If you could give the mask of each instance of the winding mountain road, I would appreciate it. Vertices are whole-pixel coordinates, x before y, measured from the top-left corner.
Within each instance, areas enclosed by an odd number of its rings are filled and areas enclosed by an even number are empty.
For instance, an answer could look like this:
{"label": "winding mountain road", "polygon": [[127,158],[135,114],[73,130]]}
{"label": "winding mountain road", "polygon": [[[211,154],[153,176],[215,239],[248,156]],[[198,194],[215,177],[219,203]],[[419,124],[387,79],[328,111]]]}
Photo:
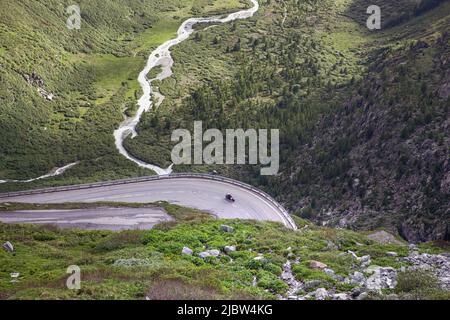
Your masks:
{"label": "winding mountain road", "polygon": [[[71,190],[43,190],[35,194],[26,193],[11,195],[0,194],[0,202],[43,203],[90,202],[114,202],[145,203],[164,201],[206,211],[220,218],[258,220],[282,222],[286,227],[296,229],[295,224],[285,209],[268,195],[252,187],[230,179],[194,176],[166,176],[172,172],[172,168],[163,169],[135,158],[128,153],[123,146],[123,141],[128,135],[136,136],[136,128],[143,113],[152,108],[151,96],[156,94],[151,85],[154,80],[162,80],[172,75],[173,60],[170,51],[171,47],[180,43],[188,38],[193,32],[193,26],[198,23],[224,23],[240,19],[246,19],[251,17],[259,10],[259,4],[257,0],[250,0],[253,5],[251,8],[230,14],[225,17],[191,18],[182,23],[178,31],[177,37],[166,42],[151,53],[146,66],[138,77],[144,93],[138,102],[139,110],[134,117],[126,119],[114,133],[117,149],[124,156],[142,167],[151,169],[163,177],[159,179],[149,179],[142,181],[112,182],[100,183],[96,185],[73,187],[65,188]],[[76,222],[113,221],[120,219],[119,224],[137,224],[142,223],[142,214],[134,212],[113,212],[112,217],[110,210],[65,211],[45,210],[31,212],[27,211],[17,211],[13,213],[0,213],[0,220],[8,223],[25,222],[37,223],[50,221],[57,224],[68,224]],[[162,66],[162,72],[154,79],[147,79],[148,73],[156,66]],[[146,211],[147,218],[152,219],[151,215],[155,215],[154,219],[165,219],[158,211]],[[54,174],[41,177],[39,179],[59,174],[77,163],[74,163],[60,169]],[[232,194],[237,202],[231,203],[225,200],[225,194]]]}
{"label": "winding mountain road", "polygon": [[[107,202],[148,203],[159,201],[166,201],[171,203],[203,210],[223,219],[240,219],[282,222],[286,227],[295,229],[295,225],[286,211],[271,197],[252,187],[233,180],[220,177],[194,176],[185,176],[181,175],[156,178],[149,177],[147,181],[110,182],[107,186],[99,184],[89,186],[69,187],[73,190],[50,192],[46,190],[36,194],[0,195],[0,203],[11,202],[30,203]],[[237,202],[231,203],[225,200],[225,195],[231,193]],[[19,220],[28,217],[16,211],[16,216]]]}

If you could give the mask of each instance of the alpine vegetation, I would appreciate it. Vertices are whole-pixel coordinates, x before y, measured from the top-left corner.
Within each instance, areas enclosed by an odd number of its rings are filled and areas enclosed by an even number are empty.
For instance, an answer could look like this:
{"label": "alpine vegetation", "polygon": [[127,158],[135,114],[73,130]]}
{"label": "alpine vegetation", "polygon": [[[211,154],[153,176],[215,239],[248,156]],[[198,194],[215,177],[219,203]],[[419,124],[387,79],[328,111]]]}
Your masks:
{"label": "alpine vegetation", "polygon": [[[217,129],[209,129],[203,132],[203,125],[201,121],[196,121],[194,124],[194,131],[192,135],[188,129],[178,129],[173,132],[171,138],[172,142],[179,142],[172,150],[171,156],[172,162],[176,165],[186,164],[187,165],[194,164],[198,165],[207,164],[224,164],[231,165],[236,164],[240,165],[249,164],[253,164],[270,165],[261,169],[261,175],[277,175],[279,168],[279,129],[270,129],[270,144],[268,140],[268,129],[249,129],[245,131],[242,129],[226,129],[225,139],[221,130]],[[204,142],[210,142],[204,147]],[[270,153],[268,151],[270,145]]]}

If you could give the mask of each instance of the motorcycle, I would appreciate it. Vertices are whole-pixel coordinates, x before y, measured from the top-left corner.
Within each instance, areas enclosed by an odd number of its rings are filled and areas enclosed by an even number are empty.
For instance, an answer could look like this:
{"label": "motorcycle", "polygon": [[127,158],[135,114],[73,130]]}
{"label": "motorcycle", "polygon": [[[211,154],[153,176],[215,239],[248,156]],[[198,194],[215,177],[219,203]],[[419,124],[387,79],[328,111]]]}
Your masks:
{"label": "motorcycle", "polygon": [[229,202],[233,202],[234,204],[235,200],[231,194],[227,194],[225,197],[225,201],[226,200]]}

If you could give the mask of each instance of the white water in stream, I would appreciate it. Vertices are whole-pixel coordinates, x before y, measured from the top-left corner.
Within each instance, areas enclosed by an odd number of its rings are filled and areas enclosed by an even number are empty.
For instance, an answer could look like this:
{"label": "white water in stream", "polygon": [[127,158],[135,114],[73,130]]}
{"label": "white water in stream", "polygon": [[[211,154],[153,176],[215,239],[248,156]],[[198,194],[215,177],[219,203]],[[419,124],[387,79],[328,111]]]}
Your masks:
{"label": "white water in stream", "polygon": [[78,164],[78,162],[75,162],[59,168],[57,168],[53,170],[49,173],[39,177],[27,180],[0,180],[0,184],[9,182],[28,183],[35,181],[44,179],[61,175],[62,174],[69,169]]}
{"label": "white water in stream", "polygon": [[[152,84],[153,81],[166,79],[172,75],[172,67],[174,63],[170,51],[171,47],[178,44],[187,39],[194,32],[193,26],[198,23],[224,23],[240,19],[246,19],[252,17],[259,9],[259,4],[257,0],[249,0],[254,4],[252,8],[233,13],[223,18],[218,17],[200,18],[191,18],[182,23],[179,29],[177,38],[169,40],[161,45],[151,53],[144,69],[139,75],[138,80],[144,93],[138,102],[139,109],[134,117],[126,119],[114,133],[116,147],[121,154],[141,167],[150,169],[154,171],[159,175],[166,175],[172,173],[172,166],[164,169],[154,165],[146,163],[130,155],[123,145],[123,141],[131,134],[133,138],[137,136],[136,128],[144,112],[148,111],[152,108],[153,104],[151,99],[152,95],[158,100],[159,105],[165,97],[161,95],[156,91],[153,91]],[[35,178],[27,180],[0,180],[0,184],[10,182],[27,183],[60,175],[77,164],[79,162],[75,162],[54,170],[48,174]],[[158,74],[156,78],[148,80],[147,75],[152,69],[159,66],[162,68],[162,72]]]}
{"label": "white water in stream", "polygon": [[[259,9],[259,4],[257,0],[249,0],[254,4],[252,8],[233,13],[223,18],[218,17],[200,18],[191,18],[182,23],[179,29],[177,38],[169,40],[161,45],[151,53],[148,59],[147,64],[144,69],[139,75],[138,80],[143,90],[143,94],[138,103],[139,108],[134,117],[127,118],[114,133],[116,147],[121,154],[141,167],[153,170],[159,175],[164,175],[172,173],[172,166],[165,169],[159,167],[155,165],[149,164],[130,155],[123,145],[123,141],[131,134],[132,139],[137,136],[136,128],[144,112],[149,111],[153,105],[151,98],[156,92],[153,91],[152,84],[153,81],[166,79],[172,75],[172,67],[174,63],[170,52],[170,48],[189,38],[194,31],[193,26],[198,23],[224,23],[240,19],[246,19],[252,17]],[[148,79],[147,76],[152,69],[159,66],[163,69],[154,79]]]}

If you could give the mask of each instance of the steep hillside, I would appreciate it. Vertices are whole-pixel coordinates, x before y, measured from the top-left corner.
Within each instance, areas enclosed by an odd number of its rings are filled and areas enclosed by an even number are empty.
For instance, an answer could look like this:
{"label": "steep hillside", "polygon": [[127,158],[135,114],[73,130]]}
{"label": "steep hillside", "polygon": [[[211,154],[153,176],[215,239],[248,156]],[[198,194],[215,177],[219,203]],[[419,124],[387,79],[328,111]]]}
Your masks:
{"label": "steep hillside", "polygon": [[[428,1],[418,5],[413,1],[390,2],[378,1],[386,24],[380,31],[369,32],[365,25],[367,1],[310,1],[306,2],[287,1],[280,2],[263,2],[259,15],[248,21],[201,31],[193,38],[174,49],[174,76],[160,84],[160,91],[167,97],[160,109],[144,118],[139,129],[140,137],[127,141],[127,148],[137,157],[166,167],[170,157],[170,134],[174,128],[184,127],[191,128],[193,120],[203,120],[206,126],[216,128],[281,128],[281,173],[276,177],[259,177],[259,168],[214,167],[210,166],[179,167],[175,170],[216,170],[261,186],[287,204],[300,215],[318,222],[355,228],[388,227],[409,240],[448,239],[449,212],[448,201],[448,153],[449,147],[448,118],[448,55],[449,3],[444,1]],[[154,144],[160,147],[155,154]]]}
{"label": "steep hillside", "polygon": [[[336,108],[336,112],[322,118],[310,144],[302,146],[296,164],[288,173],[292,178],[289,182],[301,188],[306,196],[299,201],[290,197],[295,206],[302,207],[301,214],[328,224],[361,228],[373,228],[379,226],[389,226],[410,241],[421,241],[429,239],[450,239],[450,209],[448,200],[450,193],[449,133],[450,81],[450,38],[447,31],[450,24],[450,3],[445,3],[437,9],[420,16],[394,28],[386,30],[378,41],[388,39],[388,45],[384,45],[374,51],[368,73],[363,80],[350,87],[350,92],[342,107]],[[314,183],[304,182],[307,175],[315,177]],[[434,21],[430,29],[429,21]]]}
{"label": "steep hillside", "polygon": [[[62,230],[52,226],[8,225],[0,223],[0,241],[10,241],[15,248],[13,253],[0,249],[0,299],[142,299],[154,300],[177,299],[279,299],[302,300],[426,299],[449,299],[450,284],[447,276],[450,269],[450,258],[444,254],[448,248],[430,244],[409,247],[401,241],[383,233],[368,234],[318,227],[297,218],[300,231],[287,230],[279,224],[247,221],[217,220],[195,210],[159,203],[176,221],[163,223],[150,230],[131,230],[119,232],[100,231]],[[68,265],[79,265],[81,272],[82,285],[80,290],[66,290],[66,269]],[[20,273],[17,283],[9,280],[12,271]]]}
{"label": "steep hillside", "polygon": [[[67,15],[66,8],[73,3],[69,1],[23,1],[7,0],[0,3],[0,125],[2,137],[0,141],[0,179],[18,179],[25,180],[46,174],[53,168],[62,166],[75,161],[81,161],[63,183],[108,179],[134,175],[152,174],[151,171],[139,169],[116,153],[112,133],[123,119],[122,110],[133,108],[140,93],[140,88],[136,79],[152,49],[173,36],[183,20],[190,16],[230,11],[248,5],[237,0],[217,1],[189,0],[172,0],[78,1],[82,14],[81,30],[69,30],[66,26]],[[24,184],[10,185],[2,188],[24,188]]]}
{"label": "steep hillside", "polygon": [[[328,0],[262,0],[259,12],[251,19],[215,26],[198,26],[195,35],[172,50],[175,62],[173,76],[157,84],[159,90],[166,98],[159,108],[145,115],[138,127],[139,137],[125,140],[124,146],[136,158],[165,167],[170,164],[171,134],[177,128],[192,128],[193,120],[203,120],[205,128],[279,128],[281,132],[281,170],[276,177],[260,177],[258,167],[238,166],[175,166],[176,171],[217,171],[261,187],[276,197],[298,215],[326,225],[362,229],[385,227],[411,241],[449,238],[449,102],[450,84],[449,53],[450,5],[448,1]],[[129,115],[136,111],[135,103],[140,90],[135,79],[150,49],[171,37],[183,19],[194,14],[228,11],[248,4],[233,0],[216,2],[202,1],[129,1],[115,2],[83,2],[86,27],[77,33],[64,28],[64,6],[32,1],[9,1],[10,6],[2,5],[0,61],[1,65],[0,118],[3,137],[0,141],[0,178],[30,178],[46,173],[52,168],[79,160],[79,164],[60,178],[25,185],[31,188],[43,184],[62,184],[148,174],[120,156],[115,150],[112,133],[122,118],[122,110]],[[366,29],[367,6],[377,3],[382,9],[383,29],[372,32]],[[38,86],[55,95],[51,102],[37,92]],[[24,188],[24,184],[3,184],[0,189]],[[108,6],[109,10],[100,12],[101,5]]]}

